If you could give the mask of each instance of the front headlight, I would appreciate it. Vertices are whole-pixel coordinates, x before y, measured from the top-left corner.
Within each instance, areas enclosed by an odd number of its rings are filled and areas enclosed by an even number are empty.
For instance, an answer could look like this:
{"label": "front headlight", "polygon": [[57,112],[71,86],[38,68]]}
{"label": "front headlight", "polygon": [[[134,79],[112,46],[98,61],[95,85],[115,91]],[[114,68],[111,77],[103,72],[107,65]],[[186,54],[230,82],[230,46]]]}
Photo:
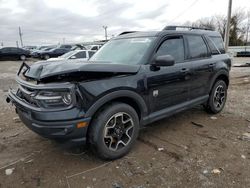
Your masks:
{"label": "front headlight", "polygon": [[67,93],[62,96],[62,100],[66,105],[70,105],[72,102],[72,97],[70,93]]}
{"label": "front headlight", "polygon": [[40,105],[46,108],[51,107],[64,107],[68,106],[72,104],[72,95],[70,91],[40,91],[34,98]]}

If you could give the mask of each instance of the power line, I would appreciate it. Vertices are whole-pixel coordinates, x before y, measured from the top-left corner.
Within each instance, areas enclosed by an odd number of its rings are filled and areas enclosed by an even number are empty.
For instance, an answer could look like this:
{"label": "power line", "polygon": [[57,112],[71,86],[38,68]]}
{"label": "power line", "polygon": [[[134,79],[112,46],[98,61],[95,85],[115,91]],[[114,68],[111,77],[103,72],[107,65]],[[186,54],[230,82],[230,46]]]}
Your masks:
{"label": "power line", "polygon": [[[102,35],[101,33],[93,33],[89,34],[85,33],[71,32],[60,32],[54,31],[44,30],[28,29],[24,29],[22,30],[26,32],[41,33],[57,34],[60,34],[65,35],[63,34],[72,35],[78,35],[87,36]],[[17,29],[15,28],[17,27],[8,26],[4,25],[6,26],[1,26],[1,30],[3,28],[13,30]]]}
{"label": "power line", "polygon": [[191,9],[189,8],[191,8],[200,0],[194,0],[196,1],[192,1],[194,2],[192,3],[185,9],[175,17],[172,19],[171,23],[172,23],[177,19],[188,11]]}
{"label": "power line", "polygon": [[79,33],[65,32],[58,32],[52,31],[40,30],[26,29],[25,31],[33,32],[38,33],[45,33],[56,34],[60,34],[65,35],[63,34],[72,35],[80,35],[84,36],[82,35],[87,36],[102,35],[99,33],[98,35],[97,33],[95,34],[96,33],[92,34],[94,33],[89,34],[83,33]]}

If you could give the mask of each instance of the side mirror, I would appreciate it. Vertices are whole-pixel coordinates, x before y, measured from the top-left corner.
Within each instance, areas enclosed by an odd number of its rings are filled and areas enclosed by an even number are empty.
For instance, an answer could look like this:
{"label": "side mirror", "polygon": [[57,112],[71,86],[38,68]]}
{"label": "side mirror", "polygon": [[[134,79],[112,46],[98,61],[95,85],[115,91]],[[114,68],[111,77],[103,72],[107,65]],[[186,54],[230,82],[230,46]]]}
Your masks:
{"label": "side mirror", "polygon": [[76,59],[76,56],[71,56],[70,59]]}
{"label": "side mirror", "polygon": [[175,64],[175,60],[174,60],[173,56],[169,55],[164,55],[160,56],[157,56],[152,64],[152,65],[156,67],[165,66],[173,66]]}

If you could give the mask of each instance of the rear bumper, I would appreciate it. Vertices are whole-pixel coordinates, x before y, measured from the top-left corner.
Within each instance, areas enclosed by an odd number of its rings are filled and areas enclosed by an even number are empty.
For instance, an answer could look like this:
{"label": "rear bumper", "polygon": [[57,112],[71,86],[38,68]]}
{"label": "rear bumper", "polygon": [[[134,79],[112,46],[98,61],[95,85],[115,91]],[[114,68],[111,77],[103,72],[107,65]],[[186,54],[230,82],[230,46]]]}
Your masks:
{"label": "rear bumper", "polygon": [[70,143],[75,144],[85,144],[86,140],[87,131],[87,127],[77,128],[77,124],[83,122],[87,122],[87,126],[91,119],[91,118],[78,117],[80,113],[79,114],[79,109],[75,108],[70,109],[66,110],[54,111],[49,111],[51,112],[41,110],[39,111],[23,101],[10,90],[8,94],[7,102],[12,102],[15,106],[18,114],[22,122],[30,129],[43,137],[56,140]]}

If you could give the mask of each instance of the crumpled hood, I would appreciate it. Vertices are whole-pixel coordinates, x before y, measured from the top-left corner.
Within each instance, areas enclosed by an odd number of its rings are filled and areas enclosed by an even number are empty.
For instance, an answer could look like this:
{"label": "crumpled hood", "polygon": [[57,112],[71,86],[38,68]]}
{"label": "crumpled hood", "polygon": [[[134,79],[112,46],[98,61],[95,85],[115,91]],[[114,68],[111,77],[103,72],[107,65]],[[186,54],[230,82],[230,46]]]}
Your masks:
{"label": "crumpled hood", "polygon": [[49,77],[62,76],[68,76],[76,74],[93,73],[113,73],[117,75],[118,74],[133,74],[137,73],[140,67],[140,65],[135,65],[117,64],[105,62],[92,62],[88,61],[84,62],[83,61],[79,62],[77,62],[59,61],[51,62],[42,61],[34,64],[30,66],[30,67],[25,74],[25,76],[36,80],[40,81],[43,79],[48,79]]}

